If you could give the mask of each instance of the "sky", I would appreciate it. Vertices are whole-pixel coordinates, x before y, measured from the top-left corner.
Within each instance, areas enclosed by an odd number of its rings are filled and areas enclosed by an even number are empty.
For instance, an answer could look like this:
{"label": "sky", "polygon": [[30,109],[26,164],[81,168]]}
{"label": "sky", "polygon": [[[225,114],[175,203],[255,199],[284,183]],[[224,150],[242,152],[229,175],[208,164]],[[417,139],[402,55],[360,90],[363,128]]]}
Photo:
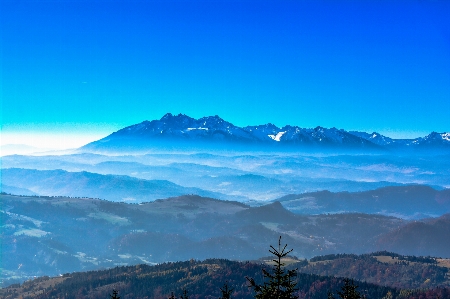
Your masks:
{"label": "sky", "polygon": [[450,1],[443,0],[375,1],[278,0],[274,1],[219,0],[109,1],[84,0],[34,1],[2,0],[0,4],[1,46],[1,144],[21,143],[44,148],[64,148],[77,147],[105,136],[124,127],[147,120],[159,119],[166,113],[185,114],[195,118],[217,115],[238,126],[272,123],[280,127],[288,124],[308,128],[319,126],[379,133],[395,138],[414,138],[434,132],[450,132]]}

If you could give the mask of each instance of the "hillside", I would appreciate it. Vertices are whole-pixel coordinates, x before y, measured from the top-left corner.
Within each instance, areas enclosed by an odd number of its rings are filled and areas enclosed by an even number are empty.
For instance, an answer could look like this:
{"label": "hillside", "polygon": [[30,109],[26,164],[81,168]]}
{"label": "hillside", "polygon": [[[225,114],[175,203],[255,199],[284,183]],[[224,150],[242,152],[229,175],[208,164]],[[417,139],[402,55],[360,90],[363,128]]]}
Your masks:
{"label": "hillside", "polygon": [[[408,231],[410,222],[393,217],[363,214],[297,215],[286,210],[279,202],[260,207],[250,207],[238,202],[195,196],[183,196],[139,204],[119,203],[87,198],[16,196],[1,194],[0,199],[3,204],[2,212],[3,230],[2,242],[3,264],[2,279],[12,279],[9,283],[26,279],[34,275],[56,275],[68,272],[98,269],[118,265],[149,264],[188,259],[226,258],[236,260],[252,260],[266,255],[268,244],[281,235],[294,250],[293,254],[304,259],[319,255],[345,252],[360,254],[397,246],[398,252],[408,254],[429,255],[437,250],[437,243],[433,242],[423,244],[418,241],[425,238],[424,234],[431,235],[430,231],[418,231],[407,237],[421,244],[401,247],[400,237],[391,241],[390,234]],[[422,221],[443,236],[450,230],[450,223],[435,218]],[[443,247],[440,256],[450,258],[450,251]]]}
{"label": "hillside", "polygon": [[450,287],[450,259],[443,259],[428,257],[406,256],[394,253],[383,251],[362,255],[346,254],[334,254],[314,257],[307,263],[293,264],[298,267],[300,272],[305,273],[329,276],[344,277],[348,277],[357,280],[403,289],[414,289],[444,287]]}
{"label": "hillside", "polygon": [[412,185],[408,186],[389,186],[367,191],[355,192],[337,192],[323,191],[288,195],[278,199],[287,209],[299,214],[324,213],[355,212],[390,215],[405,218],[422,218],[427,215],[440,215],[450,212],[450,189],[436,190],[428,186],[418,185]]}
{"label": "hillside", "polygon": [[[231,297],[238,299],[247,299],[253,298],[245,277],[252,277],[261,283],[261,264],[236,262],[220,259],[213,260],[177,262],[173,263],[166,263],[154,266],[142,265],[123,267],[116,267],[108,270],[94,271],[82,273],[68,273],[56,278],[45,277],[29,281],[21,285],[14,285],[0,290],[0,298],[9,299],[22,297],[35,299],[72,298],[80,298],[98,299],[107,297],[114,289],[118,290],[121,298],[128,299],[152,298],[157,299],[168,298],[173,291],[176,295],[181,294],[182,290],[186,289],[191,298],[218,298],[220,294],[220,289],[226,281],[234,290]],[[300,298],[324,298],[329,290],[339,289],[342,284],[342,279],[305,274],[299,274],[297,278]],[[359,286],[369,298],[380,298],[390,292],[394,295],[398,295],[399,291],[392,288],[379,286],[373,284],[358,282]],[[443,295],[442,299],[446,299],[450,297]]]}
{"label": "hillside", "polygon": [[[239,262],[220,259],[210,259],[202,261],[193,260],[173,263],[165,263],[153,266],[143,265],[114,267],[110,269],[96,271],[67,273],[54,278],[44,277],[30,280],[22,284],[16,284],[0,290],[0,298],[8,299],[19,298],[49,299],[56,298],[87,298],[91,299],[104,298],[117,289],[121,298],[128,299],[152,298],[157,299],[168,298],[172,292],[176,295],[180,295],[186,289],[190,298],[218,298],[220,294],[220,288],[226,283],[233,289],[232,298],[241,299],[254,298],[245,277],[253,277],[257,283],[262,283],[261,269],[264,268],[270,271],[271,266],[252,262]],[[364,269],[363,273],[380,272],[385,263],[378,262],[373,257],[365,256],[355,256],[350,259],[345,257],[324,261],[313,262],[298,271],[296,280],[298,289],[296,295],[303,299],[325,298],[330,290],[336,293],[343,284],[343,278],[302,273],[308,267],[317,271],[320,264],[327,263],[330,269],[342,268],[342,263],[342,259],[364,261],[369,263],[370,268]],[[398,276],[397,269],[401,266],[391,263],[382,276],[389,279],[376,284],[368,282],[374,277],[363,277],[367,282],[358,281],[354,283],[359,286],[358,290],[367,298],[382,298],[389,292],[393,298],[411,299],[416,298],[438,298],[446,299],[450,298],[450,289],[440,284],[436,287],[436,281],[432,275],[440,271],[427,273],[430,283],[419,289],[414,289],[402,287],[393,288],[391,285]],[[404,281],[417,281],[414,276],[424,275],[420,272],[413,272],[418,267],[402,272]],[[360,268],[366,266],[354,262],[344,267]],[[300,264],[291,264],[291,268]]]}
{"label": "hillside", "polygon": [[407,248],[408,254],[416,255],[421,253],[424,247],[430,248],[429,255],[438,256],[447,256],[450,246],[450,230],[448,229],[450,226],[450,213],[437,218],[427,219],[426,220],[409,223],[392,231],[381,237],[377,242],[378,248],[384,248],[384,249],[401,253],[405,253]]}

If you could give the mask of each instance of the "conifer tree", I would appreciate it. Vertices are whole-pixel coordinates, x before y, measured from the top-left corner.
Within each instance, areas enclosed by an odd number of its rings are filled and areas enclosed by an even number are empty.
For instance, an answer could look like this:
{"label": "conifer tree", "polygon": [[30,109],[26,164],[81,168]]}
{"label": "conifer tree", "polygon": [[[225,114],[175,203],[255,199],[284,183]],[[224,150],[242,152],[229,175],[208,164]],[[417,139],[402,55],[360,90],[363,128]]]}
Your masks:
{"label": "conifer tree", "polygon": [[340,293],[339,291],[337,292],[341,299],[360,299],[362,298],[361,294],[357,291],[358,286],[354,284],[354,283],[353,279],[345,278],[344,280],[344,284],[341,288],[341,289]]}
{"label": "conifer tree", "polygon": [[188,293],[186,289],[184,289],[182,295],[181,294],[180,299],[189,299]]}
{"label": "conifer tree", "polygon": [[[346,278],[343,280],[344,284],[341,288],[341,291],[336,292],[339,295],[340,299],[362,299],[363,297],[357,290],[358,286],[354,284],[354,283],[353,279]],[[330,291],[328,294],[328,299],[335,299],[332,293]]]}
{"label": "conifer tree", "polygon": [[281,244],[281,236],[279,236],[278,249],[275,249],[272,245],[269,251],[276,257],[272,260],[275,264],[270,272],[265,269],[262,269],[263,275],[266,281],[261,285],[257,284],[253,278],[246,277],[250,284],[250,287],[254,290],[256,299],[292,299],[297,298],[294,294],[297,289],[295,288],[297,283],[292,280],[297,276],[296,270],[285,270],[284,268],[285,264],[282,262],[282,258],[286,257],[293,250],[286,250],[287,244],[282,247]]}
{"label": "conifer tree", "polygon": [[113,299],[120,299],[120,296],[118,296],[118,291],[114,289],[112,293],[112,295],[110,295],[110,298]]}
{"label": "conifer tree", "polygon": [[234,290],[235,289],[230,289],[228,285],[228,282],[226,282],[222,288],[220,288],[222,295],[219,299],[231,299],[231,294]]}

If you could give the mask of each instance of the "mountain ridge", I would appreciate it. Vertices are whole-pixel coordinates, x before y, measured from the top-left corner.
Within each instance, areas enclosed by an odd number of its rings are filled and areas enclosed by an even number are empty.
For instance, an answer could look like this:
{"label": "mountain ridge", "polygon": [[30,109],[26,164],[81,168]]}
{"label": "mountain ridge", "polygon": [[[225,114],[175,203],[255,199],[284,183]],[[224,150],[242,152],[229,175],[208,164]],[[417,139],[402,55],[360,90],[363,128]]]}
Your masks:
{"label": "mountain ridge", "polygon": [[441,133],[433,132],[426,136],[413,139],[395,139],[387,137],[375,132],[371,134],[365,132],[347,131],[343,129],[318,127],[312,128],[303,128],[296,126],[286,125],[280,128],[270,123],[262,125],[238,127],[216,115],[195,119],[183,114],[174,115],[167,113],[159,120],[146,121],[123,128],[99,140],[90,143],[80,148],[79,151],[146,150],[156,148],[176,149],[185,147],[194,149],[199,147],[204,148],[216,148],[220,144],[220,148],[251,149],[255,147],[262,149],[294,149],[353,150],[375,152],[380,152],[400,150],[450,150],[450,132]]}
{"label": "mountain ridge", "polygon": [[51,170],[40,170],[17,168],[7,168],[1,170],[2,176],[2,183],[12,188],[28,190],[28,195],[32,192],[39,195],[48,196],[65,196],[101,198],[113,201],[124,201],[140,203],[170,197],[179,196],[187,194],[194,194],[225,199],[234,198],[240,198],[221,194],[193,187],[184,187],[166,180],[150,180],[140,179],[124,175],[104,175],[85,171],[71,172],[59,169]]}
{"label": "mountain ridge", "polygon": [[438,216],[450,212],[450,189],[436,190],[429,186],[423,185],[406,185],[404,186],[388,186],[366,191],[354,192],[331,192],[327,190],[286,195],[276,200],[288,209],[299,214],[305,214],[312,213],[316,214],[327,213],[357,212],[388,215],[408,219],[415,219],[433,215]]}

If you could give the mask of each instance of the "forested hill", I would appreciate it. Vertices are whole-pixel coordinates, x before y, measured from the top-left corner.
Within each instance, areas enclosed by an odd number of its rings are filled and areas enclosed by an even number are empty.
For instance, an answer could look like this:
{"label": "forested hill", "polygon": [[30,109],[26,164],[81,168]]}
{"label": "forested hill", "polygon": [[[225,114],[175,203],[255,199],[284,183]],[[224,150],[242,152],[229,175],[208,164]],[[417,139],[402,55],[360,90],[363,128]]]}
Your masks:
{"label": "forested hill", "polygon": [[377,284],[385,285],[402,289],[416,289],[440,287],[450,287],[450,278],[449,274],[450,264],[450,259],[445,259],[429,257],[407,256],[384,251],[361,255],[349,254],[333,254],[315,257],[304,263],[298,267],[301,272],[305,273],[330,276],[345,277]]}
{"label": "forested hill", "polygon": [[[203,261],[197,261],[193,260],[181,262],[165,263],[153,266],[143,265],[117,267],[105,270],[65,274],[57,278],[43,277],[28,281],[21,285],[17,284],[0,290],[0,298],[26,298],[43,299],[62,298],[66,299],[77,298],[95,299],[106,298],[111,294],[113,290],[118,290],[121,299],[138,299],[142,298],[153,299],[167,299],[172,292],[176,295],[180,295],[186,289],[191,299],[208,298],[220,298],[220,289],[226,283],[233,289],[232,298],[238,299],[255,298],[245,277],[252,277],[259,283],[263,282],[262,268],[271,268],[265,264],[232,261],[221,259],[211,259]],[[446,287],[405,289],[383,286],[384,282],[374,284],[355,280],[359,292],[365,297],[371,299],[389,297],[403,299],[419,299],[438,298],[443,299],[450,298],[450,289]],[[326,298],[329,291],[336,293],[343,286],[343,278],[302,273],[298,273],[297,280],[298,286],[297,296],[302,299]],[[333,258],[337,260],[343,257],[338,255]],[[289,267],[302,266],[294,263]]]}
{"label": "forested hill", "polygon": [[[178,296],[185,288],[191,299],[206,298],[218,298],[220,294],[220,289],[226,281],[233,288],[232,299],[254,298],[245,277],[251,277],[262,283],[261,265],[256,263],[238,262],[220,259],[211,259],[203,261],[190,261],[160,264],[155,266],[142,265],[118,267],[106,270],[65,274],[61,277],[53,278],[45,277],[26,282],[20,286],[14,285],[0,290],[0,298],[28,298],[43,299],[62,298],[67,299],[76,298],[103,299],[108,297],[114,289],[118,290],[120,298],[127,299],[153,298],[157,299],[168,298],[173,291]],[[306,274],[299,274],[297,278],[300,298],[327,298],[327,294],[330,290],[337,291],[342,285],[342,279]],[[408,294],[397,289],[361,282],[357,282],[360,291],[369,298],[382,298],[389,292],[397,298],[413,298],[409,296],[400,296]],[[440,299],[450,298],[450,291],[443,289],[439,289]],[[435,296],[438,292],[434,291],[430,293]],[[426,293],[420,293],[423,297]]]}

